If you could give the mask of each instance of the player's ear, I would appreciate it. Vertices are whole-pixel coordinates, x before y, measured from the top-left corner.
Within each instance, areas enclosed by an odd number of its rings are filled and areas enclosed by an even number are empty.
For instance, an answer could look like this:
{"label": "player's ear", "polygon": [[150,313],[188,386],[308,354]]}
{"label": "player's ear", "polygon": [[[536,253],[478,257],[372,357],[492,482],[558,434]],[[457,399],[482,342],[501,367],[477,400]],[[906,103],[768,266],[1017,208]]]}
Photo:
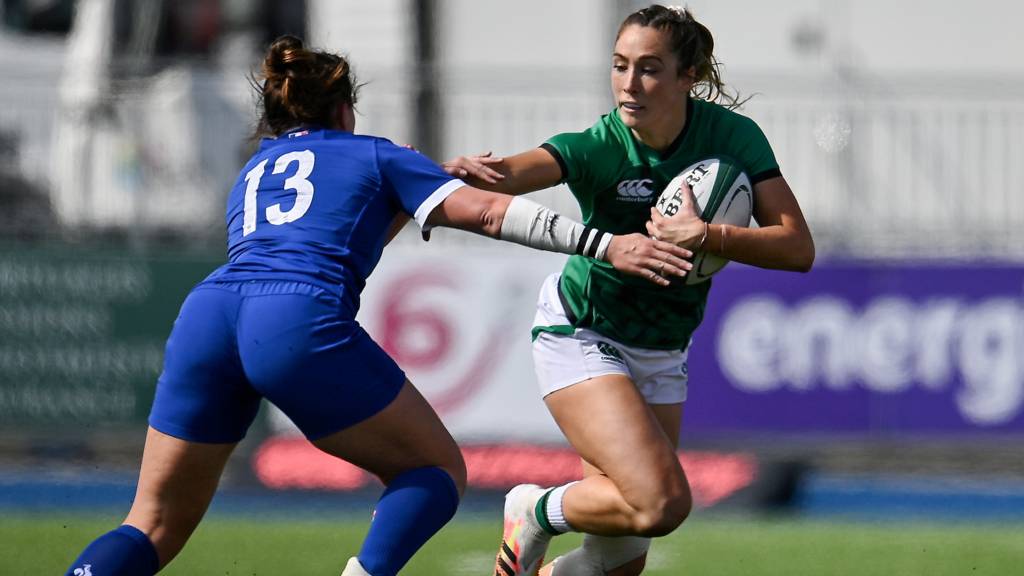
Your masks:
{"label": "player's ear", "polygon": [[696,76],[697,72],[695,66],[691,66],[679,74],[679,80],[681,84],[681,89],[688,93],[696,82]]}
{"label": "player's ear", "polygon": [[334,112],[334,128],[343,131],[350,132],[354,132],[355,124],[355,117],[354,110],[351,104],[344,102],[339,102]]}

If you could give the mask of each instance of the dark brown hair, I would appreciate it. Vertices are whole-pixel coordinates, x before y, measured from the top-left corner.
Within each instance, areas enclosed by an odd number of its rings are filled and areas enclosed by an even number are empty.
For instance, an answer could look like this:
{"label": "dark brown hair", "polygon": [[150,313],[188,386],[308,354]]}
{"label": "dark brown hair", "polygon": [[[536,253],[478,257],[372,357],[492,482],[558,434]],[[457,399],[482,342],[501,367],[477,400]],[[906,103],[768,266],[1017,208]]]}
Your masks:
{"label": "dark brown hair", "polygon": [[331,125],[335,108],[339,103],[356,104],[359,86],[356,82],[348,61],[339,55],[305,48],[301,39],[287,35],[278,38],[268,48],[259,76],[253,75],[250,82],[258,93],[261,110],[258,129],[258,134],[277,136],[296,126],[306,124],[326,126]]}
{"label": "dark brown hair", "polygon": [[655,4],[628,15],[619,28],[616,39],[620,36],[627,27],[635,25],[652,28],[669,33],[670,48],[679,61],[678,74],[685,75],[691,66],[695,69],[695,82],[691,92],[694,97],[723,104],[730,108],[735,108],[743,104],[747,99],[740,100],[738,94],[727,91],[719,73],[720,64],[713,54],[714,44],[713,37],[709,29],[695,20],[688,9]]}

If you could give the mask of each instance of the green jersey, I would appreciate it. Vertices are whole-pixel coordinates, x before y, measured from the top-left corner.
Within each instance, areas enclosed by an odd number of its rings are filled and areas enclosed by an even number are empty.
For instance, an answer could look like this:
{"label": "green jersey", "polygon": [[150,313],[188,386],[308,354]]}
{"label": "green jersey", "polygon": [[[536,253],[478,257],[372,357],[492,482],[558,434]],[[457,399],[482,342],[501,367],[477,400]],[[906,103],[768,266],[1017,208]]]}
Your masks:
{"label": "green jersey", "polygon": [[[588,225],[613,234],[646,233],[645,223],[649,220],[651,208],[664,188],[683,169],[703,159],[723,156],[738,162],[750,178],[752,184],[780,175],[779,168],[769,143],[755,122],[722,106],[702,100],[689,99],[686,127],[668,149],[658,152],[637,141],[614,110],[584,132],[558,134],[542,145],[560,164],[565,182],[579,202],[584,222]],[[690,286],[680,282],[668,287],[660,287],[645,279],[621,274],[608,263],[580,256],[571,256],[564,269],[560,281],[560,297],[574,328],[588,328],[624,344],[653,349],[683,349],[702,320],[711,280]],[[534,331],[566,331],[570,326],[537,327]]]}

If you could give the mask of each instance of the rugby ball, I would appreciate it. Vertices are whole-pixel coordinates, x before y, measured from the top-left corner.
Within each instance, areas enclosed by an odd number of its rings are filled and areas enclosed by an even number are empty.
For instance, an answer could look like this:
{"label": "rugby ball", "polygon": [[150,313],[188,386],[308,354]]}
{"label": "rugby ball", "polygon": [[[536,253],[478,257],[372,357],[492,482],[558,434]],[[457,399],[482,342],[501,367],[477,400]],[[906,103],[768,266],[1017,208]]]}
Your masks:
{"label": "rugby ball", "polygon": [[[749,227],[753,208],[753,193],[749,178],[736,162],[726,158],[710,158],[695,163],[682,171],[672,180],[658,198],[656,206],[661,215],[672,216],[678,212],[684,198],[683,182],[690,186],[696,198],[698,211],[702,219],[712,224],[727,224],[735,226]],[[685,284],[697,284],[705,281],[724,267],[729,260],[706,252],[696,252],[692,260],[693,268],[685,278]]]}

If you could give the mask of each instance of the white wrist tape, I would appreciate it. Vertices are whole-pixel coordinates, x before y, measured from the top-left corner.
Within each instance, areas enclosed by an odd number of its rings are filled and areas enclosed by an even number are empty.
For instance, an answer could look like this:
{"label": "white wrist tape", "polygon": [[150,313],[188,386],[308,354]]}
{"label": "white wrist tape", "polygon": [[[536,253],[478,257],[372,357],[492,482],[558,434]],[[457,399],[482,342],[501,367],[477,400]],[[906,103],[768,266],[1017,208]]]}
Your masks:
{"label": "white wrist tape", "polygon": [[515,196],[509,204],[503,219],[500,235],[500,239],[543,250],[584,256],[604,260],[612,235],[581,224],[563,216],[552,210],[525,198]]}

